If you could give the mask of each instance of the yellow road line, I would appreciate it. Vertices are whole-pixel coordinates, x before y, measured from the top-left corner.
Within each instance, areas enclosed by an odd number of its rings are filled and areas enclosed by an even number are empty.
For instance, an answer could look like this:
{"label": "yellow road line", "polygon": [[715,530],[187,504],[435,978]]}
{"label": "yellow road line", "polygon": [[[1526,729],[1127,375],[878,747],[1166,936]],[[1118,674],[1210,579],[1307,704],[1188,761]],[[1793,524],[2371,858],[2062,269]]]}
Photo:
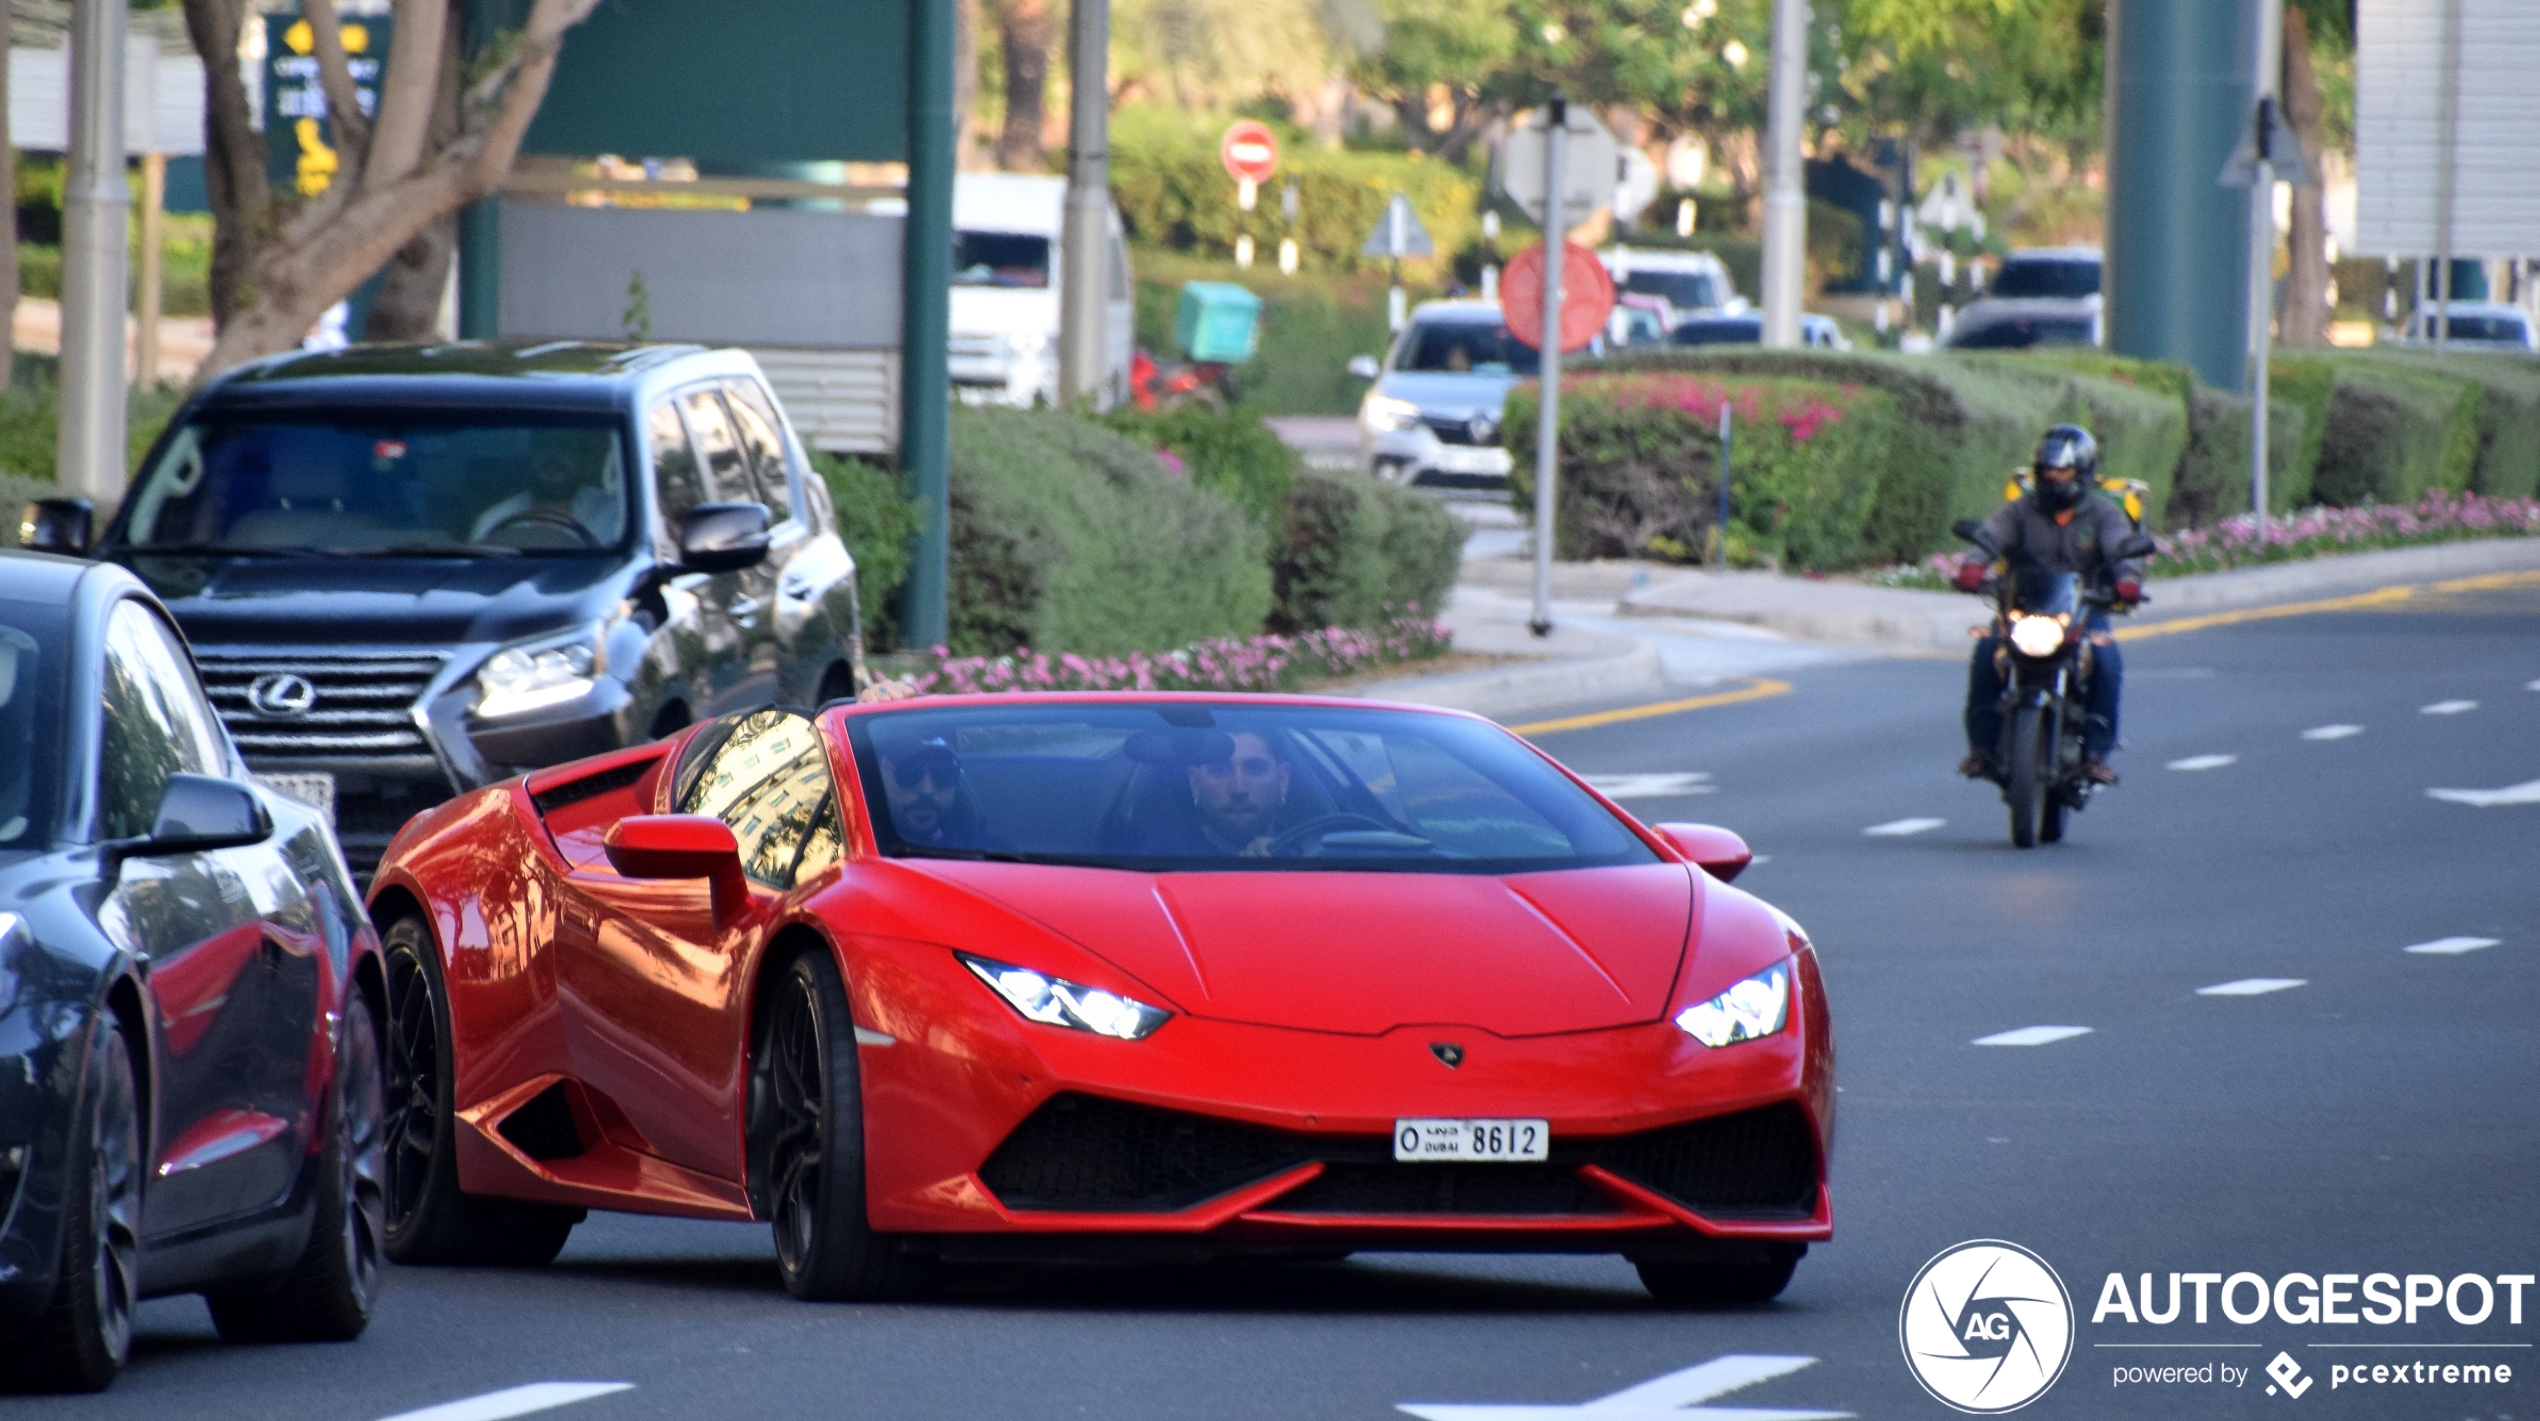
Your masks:
{"label": "yellow road line", "polygon": [[2540,586],[2540,571],[2517,571],[2479,575],[2424,584],[2394,585],[2355,595],[2185,617],[2157,623],[2122,627],[2115,634],[2121,641],[2308,614],[2386,608],[2414,600],[2422,594],[2445,595]]}
{"label": "yellow road line", "polygon": [[1510,726],[1511,732],[1527,736],[1588,728],[1764,699],[1789,693],[1793,688],[1790,683],[1766,678],[1755,678],[1740,688],[1696,697],[1551,720]]}

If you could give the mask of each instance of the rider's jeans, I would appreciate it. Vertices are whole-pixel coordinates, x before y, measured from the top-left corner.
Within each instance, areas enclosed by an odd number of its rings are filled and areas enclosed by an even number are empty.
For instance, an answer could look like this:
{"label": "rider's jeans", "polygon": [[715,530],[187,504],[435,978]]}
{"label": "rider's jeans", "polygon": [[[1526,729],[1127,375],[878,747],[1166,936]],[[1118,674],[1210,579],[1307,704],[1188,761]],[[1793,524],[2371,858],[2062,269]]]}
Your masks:
{"label": "rider's jeans", "polygon": [[[2084,728],[2084,751],[2089,758],[2105,759],[2118,738],[2118,719],[2123,677],[2123,660],[2104,611],[2093,610],[2086,625],[2093,636],[2094,671],[2085,695],[2089,719]],[[2001,701],[2005,681],[1996,669],[1995,652],[2000,643],[1999,636],[1988,636],[1977,641],[1971,665],[1964,720],[1970,746],[1988,758],[1998,756],[2002,730]]]}

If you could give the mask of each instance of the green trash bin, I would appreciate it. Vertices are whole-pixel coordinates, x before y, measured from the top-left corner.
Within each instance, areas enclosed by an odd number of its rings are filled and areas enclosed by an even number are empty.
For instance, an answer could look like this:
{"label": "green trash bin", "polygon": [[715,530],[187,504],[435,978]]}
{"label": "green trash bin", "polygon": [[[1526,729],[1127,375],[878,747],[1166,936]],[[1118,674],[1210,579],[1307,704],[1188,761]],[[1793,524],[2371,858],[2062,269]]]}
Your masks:
{"label": "green trash bin", "polygon": [[1223,282],[1189,281],[1183,284],[1176,324],[1176,341],[1188,358],[1207,363],[1240,364],[1254,355],[1262,300],[1243,286]]}

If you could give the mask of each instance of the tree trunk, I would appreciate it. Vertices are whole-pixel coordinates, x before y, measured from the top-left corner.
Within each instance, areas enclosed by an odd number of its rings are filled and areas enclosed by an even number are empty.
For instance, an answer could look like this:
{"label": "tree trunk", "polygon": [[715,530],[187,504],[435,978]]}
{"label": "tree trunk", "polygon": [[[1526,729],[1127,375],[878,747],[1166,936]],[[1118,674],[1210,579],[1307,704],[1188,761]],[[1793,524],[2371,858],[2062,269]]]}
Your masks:
{"label": "tree trunk", "polygon": [[1006,0],[1000,19],[1004,69],[1005,110],[995,159],[1001,170],[1042,174],[1049,166],[1044,140],[1050,52],[1055,37],[1049,0]]}
{"label": "tree trunk", "polygon": [[198,55],[216,57],[205,65],[205,171],[208,201],[216,223],[209,272],[209,296],[215,327],[225,327],[244,302],[247,271],[264,230],[270,205],[263,136],[251,129],[249,103],[242,74],[234,58],[247,15],[246,0],[184,0],[188,33]]}
{"label": "tree trunk", "polygon": [[[438,334],[438,320],[457,243],[457,219],[455,213],[429,225],[396,252],[384,270],[380,288],[368,312],[360,339],[376,341],[413,341],[430,339]],[[443,43],[436,80],[437,88],[423,138],[423,152],[438,152],[458,136],[461,75],[466,56],[459,24],[443,26]]]}
{"label": "tree trunk", "polygon": [[981,0],[955,0],[954,23],[953,121],[954,167],[956,171],[974,171],[978,162],[978,152],[973,133],[978,67],[977,40]]}
{"label": "tree trunk", "polygon": [[9,240],[0,252],[0,390],[8,389],[14,377],[14,319],[19,296],[20,274],[17,253],[13,136],[8,123],[9,107],[8,69],[11,39],[9,13],[4,0],[0,0],[0,192],[8,203]]}
{"label": "tree trunk", "polygon": [[[2326,346],[2329,318],[2324,189],[2316,185],[2292,188],[2288,237],[2288,268],[2280,326],[2282,343],[2290,347]],[[2312,65],[2307,20],[2298,8],[2287,7],[2283,20],[2283,86],[2285,117],[2294,131],[2304,162],[2315,179],[2321,176],[2322,150],[2320,131],[2322,100]]]}

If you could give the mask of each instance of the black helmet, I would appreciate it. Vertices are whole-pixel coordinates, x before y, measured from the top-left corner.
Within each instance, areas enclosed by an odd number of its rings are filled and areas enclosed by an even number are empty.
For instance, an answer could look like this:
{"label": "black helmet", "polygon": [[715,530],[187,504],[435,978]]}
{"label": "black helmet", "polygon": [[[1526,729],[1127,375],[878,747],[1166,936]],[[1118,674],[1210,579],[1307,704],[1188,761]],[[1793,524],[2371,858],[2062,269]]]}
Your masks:
{"label": "black helmet", "polygon": [[[2039,443],[2034,460],[2032,495],[2042,508],[2057,512],[2077,505],[2086,495],[2095,479],[2098,463],[2098,446],[2089,431],[2074,424],[2059,424],[2049,429]],[[2051,481],[2044,476],[2048,469],[2072,468],[2076,476],[2068,482]]]}

